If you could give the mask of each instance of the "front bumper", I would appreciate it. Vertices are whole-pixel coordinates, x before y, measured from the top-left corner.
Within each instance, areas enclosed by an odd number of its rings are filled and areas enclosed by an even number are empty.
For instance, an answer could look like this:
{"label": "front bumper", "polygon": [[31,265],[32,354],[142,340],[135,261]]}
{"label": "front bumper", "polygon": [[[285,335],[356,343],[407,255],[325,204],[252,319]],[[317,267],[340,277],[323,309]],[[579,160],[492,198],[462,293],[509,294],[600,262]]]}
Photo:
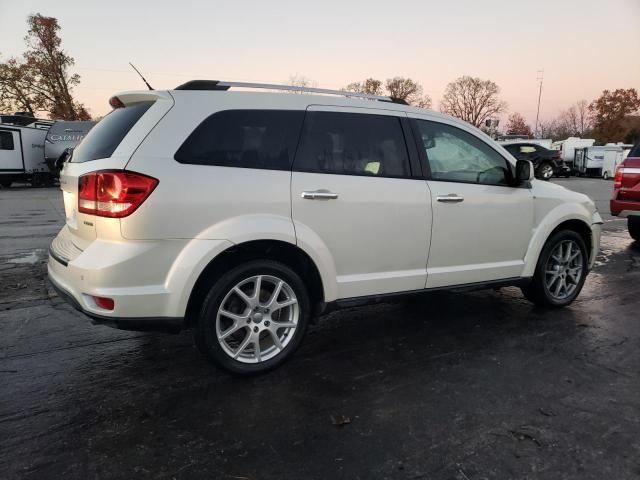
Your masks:
{"label": "front bumper", "polygon": [[601,236],[603,222],[599,214],[596,213],[597,218],[594,218],[595,223],[591,224],[591,232],[592,242],[590,255],[589,262],[589,271],[593,268],[600,250]]}

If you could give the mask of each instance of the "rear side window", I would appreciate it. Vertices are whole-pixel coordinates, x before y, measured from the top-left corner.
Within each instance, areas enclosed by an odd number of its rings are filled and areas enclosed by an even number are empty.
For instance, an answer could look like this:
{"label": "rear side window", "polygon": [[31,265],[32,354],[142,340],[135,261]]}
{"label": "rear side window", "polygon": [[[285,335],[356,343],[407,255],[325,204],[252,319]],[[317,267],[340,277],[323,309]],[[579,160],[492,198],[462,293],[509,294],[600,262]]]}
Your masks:
{"label": "rear side window", "polygon": [[333,112],[308,112],[303,131],[300,151],[296,159],[294,169],[299,171],[334,174],[356,175],[386,177],[409,177],[410,173],[408,156],[400,119],[396,117],[368,114]]}
{"label": "rear side window", "polygon": [[628,155],[628,157],[630,157],[635,158],[640,157],[640,143],[638,143],[632,148]]}
{"label": "rear side window", "polygon": [[144,114],[155,103],[151,101],[134,103],[122,108],[115,109],[107,115],[95,125],[74,151],[71,162],[78,163],[110,157],[122,141],[126,135]]}
{"label": "rear side window", "polygon": [[15,148],[13,138],[13,134],[10,132],[4,131],[0,131],[0,150],[14,150]]}
{"label": "rear side window", "polygon": [[304,116],[304,111],[270,110],[228,110],[215,113],[203,121],[186,140],[173,157],[179,162],[191,164],[281,170],[290,170]]}

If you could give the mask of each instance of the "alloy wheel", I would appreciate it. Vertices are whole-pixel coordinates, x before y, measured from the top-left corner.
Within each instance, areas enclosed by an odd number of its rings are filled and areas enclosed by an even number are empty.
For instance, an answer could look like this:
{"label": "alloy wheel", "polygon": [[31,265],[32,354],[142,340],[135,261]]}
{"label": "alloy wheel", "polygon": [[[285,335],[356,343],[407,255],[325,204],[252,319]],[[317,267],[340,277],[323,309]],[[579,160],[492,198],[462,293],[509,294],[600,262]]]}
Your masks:
{"label": "alloy wheel", "polygon": [[300,308],[294,291],[288,283],[278,277],[270,275],[257,275],[243,280],[230,289],[221,302],[216,317],[216,335],[219,343],[225,353],[233,359],[243,363],[261,363],[273,358],[283,351],[292,339],[297,328],[300,315]]}
{"label": "alloy wheel", "polygon": [[564,240],[557,245],[552,251],[545,268],[545,285],[550,295],[557,300],[563,300],[571,296],[576,290],[580,284],[584,270],[584,258],[581,250],[578,244],[572,240]]}
{"label": "alloy wheel", "polygon": [[546,164],[541,167],[541,174],[542,178],[546,180],[550,179],[553,175],[553,169],[551,165],[547,164]]}

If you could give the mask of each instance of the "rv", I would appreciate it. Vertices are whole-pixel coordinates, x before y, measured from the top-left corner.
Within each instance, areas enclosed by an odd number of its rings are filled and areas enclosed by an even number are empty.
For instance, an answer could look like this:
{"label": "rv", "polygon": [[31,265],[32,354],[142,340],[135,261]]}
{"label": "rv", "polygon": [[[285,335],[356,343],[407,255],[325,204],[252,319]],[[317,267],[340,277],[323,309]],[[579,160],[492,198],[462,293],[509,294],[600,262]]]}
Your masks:
{"label": "rv", "polygon": [[48,129],[53,122],[38,119],[24,115],[0,115],[0,185],[8,189],[14,181],[30,182],[34,186],[40,186],[50,183],[51,179],[50,172],[44,157],[44,142]]}
{"label": "rv", "polygon": [[576,148],[590,147],[595,143],[595,139],[584,139],[577,137],[570,137],[564,140],[553,142],[550,148],[561,152],[560,158],[565,161],[566,164],[573,169],[575,169],[573,165]]}
{"label": "rv", "polygon": [[615,169],[624,159],[630,150],[630,146],[625,144],[615,144],[611,143],[603,146],[593,146],[578,148],[575,149],[575,153],[573,165],[578,175],[583,176],[601,176],[605,179],[612,178],[615,173]]}
{"label": "rv", "polygon": [[56,121],[48,131],[45,141],[44,152],[46,162],[53,176],[57,177],[59,171],[57,165],[62,158],[68,151],[68,149],[73,148],[78,144],[96,123],[95,121]]}

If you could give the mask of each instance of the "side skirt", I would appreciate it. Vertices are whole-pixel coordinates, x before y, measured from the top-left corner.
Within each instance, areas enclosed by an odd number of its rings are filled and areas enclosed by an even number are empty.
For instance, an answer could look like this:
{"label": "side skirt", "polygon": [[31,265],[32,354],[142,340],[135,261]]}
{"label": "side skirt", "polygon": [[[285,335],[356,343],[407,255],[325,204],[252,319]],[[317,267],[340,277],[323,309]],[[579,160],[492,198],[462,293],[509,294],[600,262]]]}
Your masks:
{"label": "side skirt", "polygon": [[486,282],[480,282],[450,286],[391,293],[339,299],[325,304],[318,314],[324,314],[341,309],[368,305],[399,300],[412,296],[421,295],[439,291],[447,291],[455,293],[460,293],[486,289],[492,289],[510,286],[515,286],[519,287],[528,285],[531,281],[531,277],[516,277],[514,278],[504,279]]}

